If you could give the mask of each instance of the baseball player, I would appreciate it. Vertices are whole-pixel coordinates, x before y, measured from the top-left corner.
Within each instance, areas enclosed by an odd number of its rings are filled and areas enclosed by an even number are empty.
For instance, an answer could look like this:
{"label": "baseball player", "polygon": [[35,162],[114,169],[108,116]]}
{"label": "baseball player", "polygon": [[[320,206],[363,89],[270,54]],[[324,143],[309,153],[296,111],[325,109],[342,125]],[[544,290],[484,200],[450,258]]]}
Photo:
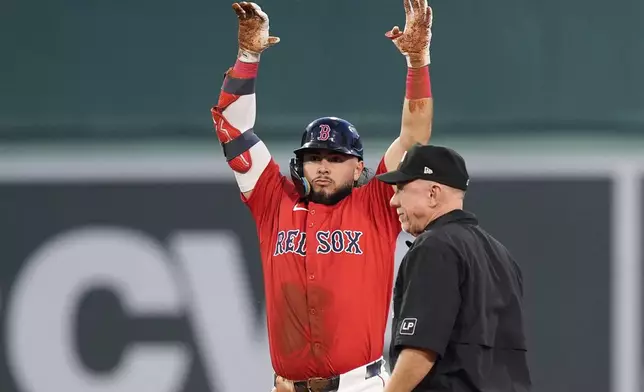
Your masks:
{"label": "baseball player", "polygon": [[[364,180],[363,146],[356,128],[350,122],[334,117],[324,117],[311,122],[305,129],[301,143],[290,163],[290,179],[282,175],[279,167],[255,132],[256,102],[255,86],[261,53],[280,39],[269,35],[269,17],[254,3],[233,3],[239,22],[238,38],[239,48],[237,62],[226,74],[218,103],[212,110],[213,121],[227,161],[240,188],[242,201],[248,206],[256,223],[263,268],[270,353],[276,380],[289,385],[291,390],[325,392],[382,391],[387,377],[383,357],[384,337],[392,292],[394,255],[397,238],[401,229],[397,214],[387,203],[394,193],[393,187],[382,182]],[[386,33],[406,59],[408,68],[400,134],[386,151],[377,168],[376,175],[396,169],[406,150],[416,143],[427,143],[430,137],[433,109],[429,73],[432,12],[425,0],[404,0],[406,23],[402,32],[397,26]]]}

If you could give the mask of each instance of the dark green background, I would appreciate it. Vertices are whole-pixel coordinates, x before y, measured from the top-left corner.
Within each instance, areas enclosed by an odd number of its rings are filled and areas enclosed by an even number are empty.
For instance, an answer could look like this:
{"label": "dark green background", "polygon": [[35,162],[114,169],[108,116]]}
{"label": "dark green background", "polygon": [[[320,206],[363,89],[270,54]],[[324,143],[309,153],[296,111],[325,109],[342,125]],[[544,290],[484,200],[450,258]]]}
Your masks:
{"label": "dark green background", "polygon": [[[214,0],[171,1],[167,0],[27,0],[3,0],[0,4],[0,137],[4,141],[71,138],[212,137],[209,107],[215,103],[224,71],[234,62],[236,51],[236,19],[228,1]],[[619,0],[608,3],[591,0],[499,0],[493,1],[449,0],[431,2],[435,12],[432,51],[432,76],[436,105],[436,127],[447,134],[480,136],[492,133],[598,132],[614,134],[635,133],[644,128],[644,3],[639,0]],[[405,61],[383,34],[395,24],[404,25],[403,6],[399,0],[259,1],[271,17],[272,32],[283,41],[264,55],[260,73],[257,129],[263,130],[263,138],[290,137],[315,117],[330,114],[344,116],[355,123],[361,132],[379,136],[397,134],[405,74]]]}

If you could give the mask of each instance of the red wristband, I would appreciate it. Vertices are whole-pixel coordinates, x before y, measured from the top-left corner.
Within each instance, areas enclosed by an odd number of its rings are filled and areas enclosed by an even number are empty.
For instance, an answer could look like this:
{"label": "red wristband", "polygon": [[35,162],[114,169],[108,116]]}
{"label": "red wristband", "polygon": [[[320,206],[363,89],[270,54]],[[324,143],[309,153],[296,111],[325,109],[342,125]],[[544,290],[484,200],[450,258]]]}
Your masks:
{"label": "red wristband", "polygon": [[406,83],[406,99],[420,99],[432,97],[431,90],[431,85],[429,71],[429,65],[419,68],[408,68]]}
{"label": "red wristband", "polygon": [[253,63],[247,63],[237,60],[233,68],[232,76],[237,78],[248,79],[257,77],[259,62]]}

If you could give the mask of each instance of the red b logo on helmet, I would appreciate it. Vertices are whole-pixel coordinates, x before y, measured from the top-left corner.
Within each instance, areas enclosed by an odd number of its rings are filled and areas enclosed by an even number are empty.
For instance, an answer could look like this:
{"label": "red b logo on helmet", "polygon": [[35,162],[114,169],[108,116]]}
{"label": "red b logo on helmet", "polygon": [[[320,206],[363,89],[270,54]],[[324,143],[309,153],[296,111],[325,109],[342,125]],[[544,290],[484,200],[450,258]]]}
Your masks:
{"label": "red b logo on helmet", "polygon": [[321,124],[320,127],[320,131],[318,136],[318,140],[321,141],[325,141],[329,139],[330,133],[331,130],[329,125],[325,124]]}

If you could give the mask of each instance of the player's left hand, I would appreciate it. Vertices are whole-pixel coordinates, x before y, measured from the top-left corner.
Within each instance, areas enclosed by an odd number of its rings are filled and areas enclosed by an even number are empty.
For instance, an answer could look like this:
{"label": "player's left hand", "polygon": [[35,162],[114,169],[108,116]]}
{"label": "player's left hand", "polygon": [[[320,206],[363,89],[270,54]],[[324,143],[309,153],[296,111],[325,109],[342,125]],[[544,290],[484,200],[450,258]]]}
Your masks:
{"label": "player's left hand", "polygon": [[426,0],[403,0],[406,18],[404,31],[400,31],[399,26],[394,26],[392,30],[388,31],[385,35],[392,40],[401,53],[407,58],[408,67],[418,68],[422,67],[430,63],[430,45],[432,34],[431,30],[433,18],[433,12]]}

